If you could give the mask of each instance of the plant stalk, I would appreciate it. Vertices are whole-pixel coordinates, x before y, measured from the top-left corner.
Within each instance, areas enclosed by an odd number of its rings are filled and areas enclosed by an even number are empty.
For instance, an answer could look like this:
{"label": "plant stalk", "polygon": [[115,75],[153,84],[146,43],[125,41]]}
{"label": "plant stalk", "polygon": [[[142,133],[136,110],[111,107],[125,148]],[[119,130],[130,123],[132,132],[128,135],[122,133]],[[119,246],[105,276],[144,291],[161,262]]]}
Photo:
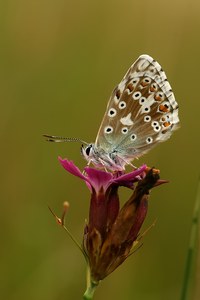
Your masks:
{"label": "plant stalk", "polygon": [[97,282],[93,282],[91,279],[90,273],[90,269],[88,265],[87,272],[87,288],[83,296],[83,299],[86,300],[92,300],[94,295],[94,293],[99,283]]}

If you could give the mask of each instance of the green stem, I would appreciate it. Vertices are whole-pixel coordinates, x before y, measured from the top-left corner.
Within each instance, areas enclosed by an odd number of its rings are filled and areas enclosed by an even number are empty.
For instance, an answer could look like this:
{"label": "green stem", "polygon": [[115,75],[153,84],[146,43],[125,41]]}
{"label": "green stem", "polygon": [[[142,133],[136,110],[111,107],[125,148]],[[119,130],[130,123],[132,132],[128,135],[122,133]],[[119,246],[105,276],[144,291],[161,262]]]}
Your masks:
{"label": "green stem", "polygon": [[93,282],[91,279],[89,266],[88,265],[87,272],[87,288],[83,296],[83,299],[86,300],[92,300],[94,295],[94,293],[98,285],[98,282]]}
{"label": "green stem", "polygon": [[184,277],[181,295],[181,300],[187,300],[191,299],[191,295],[195,287],[192,285],[194,285],[193,281],[194,279],[195,265],[195,250],[197,246],[198,240],[198,230],[199,222],[200,202],[200,178],[199,180],[198,187],[194,209],[190,234],[190,239],[187,256],[186,260]]}
{"label": "green stem", "polygon": [[67,233],[71,239],[79,249],[82,253],[86,260],[87,262],[87,257],[81,246],[73,236],[66,226],[64,225],[62,225],[63,228]]}
{"label": "green stem", "polygon": [[86,300],[92,300],[94,295],[94,293],[98,284],[91,282],[90,286],[89,286],[83,296],[83,299]]}

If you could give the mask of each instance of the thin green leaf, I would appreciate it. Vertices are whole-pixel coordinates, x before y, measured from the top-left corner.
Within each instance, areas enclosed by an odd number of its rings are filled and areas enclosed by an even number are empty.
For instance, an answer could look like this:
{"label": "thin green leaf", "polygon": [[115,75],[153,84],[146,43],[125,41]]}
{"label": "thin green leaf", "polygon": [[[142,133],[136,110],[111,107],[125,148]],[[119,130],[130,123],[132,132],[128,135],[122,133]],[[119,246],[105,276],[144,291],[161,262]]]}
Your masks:
{"label": "thin green leaf", "polygon": [[200,235],[199,237],[200,232],[199,228],[200,210],[200,179],[199,179],[196,198],[195,203],[193,215],[190,235],[189,246],[186,261],[184,277],[183,282],[182,291],[180,300],[195,300],[200,299],[200,288],[198,282],[200,282],[200,252],[199,254],[200,246]]}

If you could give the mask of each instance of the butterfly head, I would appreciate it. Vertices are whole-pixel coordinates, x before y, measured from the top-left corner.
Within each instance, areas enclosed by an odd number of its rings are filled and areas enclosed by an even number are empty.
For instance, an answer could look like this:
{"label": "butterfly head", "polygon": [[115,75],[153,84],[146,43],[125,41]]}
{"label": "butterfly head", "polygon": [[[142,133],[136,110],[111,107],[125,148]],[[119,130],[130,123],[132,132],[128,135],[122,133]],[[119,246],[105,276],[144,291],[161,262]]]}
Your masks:
{"label": "butterfly head", "polygon": [[92,158],[94,154],[94,145],[92,144],[87,144],[86,146],[82,145],[81,148],[81,153],[87,161],[90,161],[91,157]]}
{"label": "butterfly head", "polygon": [[85,146],[83,144],[81,148],[81,153],[86,160],[87,160],[89,164],[91,163],[96,167],[100,169],[108,170],[113,171],[124,171],[126,163],[128,163],[123,159],[121,158],[119,153],[115,150],[114,149],[110,152],[108,152],[104,149],[102,147],[98,147],[94,144],[93,145],[92,143]]}

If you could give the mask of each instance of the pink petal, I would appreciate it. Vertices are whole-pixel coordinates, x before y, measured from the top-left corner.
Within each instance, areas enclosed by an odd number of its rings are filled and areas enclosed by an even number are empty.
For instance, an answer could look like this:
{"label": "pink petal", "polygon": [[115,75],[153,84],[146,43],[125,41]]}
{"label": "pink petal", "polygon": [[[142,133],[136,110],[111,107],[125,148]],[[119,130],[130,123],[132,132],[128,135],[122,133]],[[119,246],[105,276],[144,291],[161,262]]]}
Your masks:
{"label": "pink petal", "polygon": [[87,173],[90,184],[93,186],[97,193],[101,188],[103,188],[105,192],[106,190],[111,183],[112,183],[113,175],[112,173],[107,172],[88,167],[85,167],[84,169],[86,172]]}
{"label": "pink petal", "polygon": [[74,161],[70,161],[66,159],[62,159],[61,157],[58,157],[58,161],[59,160],[61,164],[64,168],[66,170],[73,175],[82,179],[85,181],[89,189],[91,190],[91,185],[89,179],[85,176],[84,176],[80,170],[73,162]]}
{"label": "pink petal", "polygon": [[145,165],[142,166],[135,170],[131,172],[120,176],[114,179],[113,178],[113,182],[118,184],[121,185],[128,185],[129,187],[130,183],[131,182],[138,181],[138,175],[140,175],[146,170],[147,166]]}

